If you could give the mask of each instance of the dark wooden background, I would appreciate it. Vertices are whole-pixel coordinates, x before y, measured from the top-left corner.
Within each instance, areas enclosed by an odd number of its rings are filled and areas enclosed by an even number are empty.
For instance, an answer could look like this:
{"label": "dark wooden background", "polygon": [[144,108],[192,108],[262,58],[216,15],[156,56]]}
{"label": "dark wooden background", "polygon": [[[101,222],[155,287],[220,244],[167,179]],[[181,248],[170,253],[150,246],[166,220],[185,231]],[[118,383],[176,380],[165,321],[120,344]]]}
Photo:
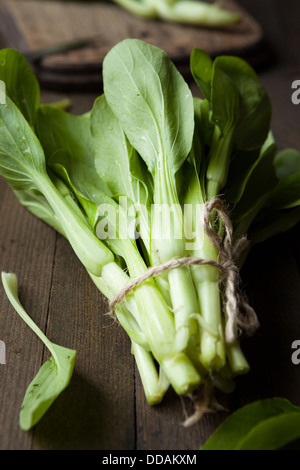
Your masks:
{"label": "dark wooden background", "polygon": [[[159,450],[197,450],[231,410],[257,399],[278,396],[285,397],[300,406],[300,366],[291,364],[292,341],[300,338],[300,273],[299,226],[254,248],[242,271],[242,278],[246,292],[259,317],[261,328],[255,336],[243,342],[243,348],[251,365],[251,373],[237,380],[236,391],[229,397],[219,397],[228,410],[221,413],[206,415],[200,423],[188,429],[183,429],[184,409],[189,409],[189,402],[179,400],[170,390],[161,405],[151,408],[146,403],[130,349],[130,343],[123,330],[104,316],[105,300],[94,286],[64,239],[21,207],[2,178],[0,184],[0,270],[17,273],[20,283],[20,299],[33,319],[52,341],[78,351],[74,375],[69,387],[58,399],[39,424],[30,432],[21,431],[18,424],[19,410],[26,388],[48,355],[40,341],[16,314],[0,286],[0,339],[6,343],[6,364],[0,364],[0,449],[5,450],[52,449]],[[265,31],[267,51],[265,64],[260,64],[258,73],[273,102],[273,119],[272,126],[279,148],[292,147],[300,149],[300,107],[291,103],[291,83],[300,77],[300,55],[299,0],[239,0],[241,4],[260,22]],[[95,93],[58,93],[42,90],[43,103],[68,96],[73,102],[72,112],[79,113],[89,110],[95,98]]]}

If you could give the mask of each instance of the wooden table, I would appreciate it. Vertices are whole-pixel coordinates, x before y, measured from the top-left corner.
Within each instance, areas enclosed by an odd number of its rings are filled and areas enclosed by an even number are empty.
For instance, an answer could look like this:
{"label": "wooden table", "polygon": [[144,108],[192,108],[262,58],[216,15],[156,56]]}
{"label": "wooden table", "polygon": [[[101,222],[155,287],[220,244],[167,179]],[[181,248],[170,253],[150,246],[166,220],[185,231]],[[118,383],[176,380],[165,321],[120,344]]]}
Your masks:
{"label": "wooden table", "polygon": [[[70,386],[58,399],[39,424],[30,432],[21,431],[18,424],[19,409],[27,386],[48,356],[40,341],[16,314],[0,287],[0,339],[6,344],[6,364],[0,364],[0,448],[6,450],[40,449],[167,450],[197,450],[220,422],[233,410],[256,399],[277,396],[285,397],[300,406],[300,366],[293,365],[291,358],[293,341],[300,338],[300,267],[299,225],[287,233],[255,247],[241,273],[246,292],[259,317],[261,327],[257,334],[243,343],[243,348],[251,365],[251,373],[237,380],[237,386],[233,395],[219,398],[226,408],[222,413],[206,415],[200,423],[186,430],[182,425],[185,408],[190,409],[187,400],[180,401],[170,390],[161,405],[151,408],[147,405],[130,350],[130,342],[121,328],[104,315],[106,303],[76,258],[66,240],[21,207],[4,181],[0,180],[0,236],[1,270],[15,272],[20,280],[20,298],[33,319],[52,341],[78,351],[75,370]],[[298,47],[300,38],[298,23],[300,9],[298,0],[247,0],[240,0],[241,4],[261,22],[271,49],[268,67],[258,70],[262,82],[268,91],[273,103],[273,130],[280,149],[289,146],[300,149],[300,107],[291,103],[291,83],[300,77],[300,59]],[[66,96],[72,99],[74,114],[89,110],[96,96],[94,93],[60,95],[56,93],[42,90],[43,103]]]}

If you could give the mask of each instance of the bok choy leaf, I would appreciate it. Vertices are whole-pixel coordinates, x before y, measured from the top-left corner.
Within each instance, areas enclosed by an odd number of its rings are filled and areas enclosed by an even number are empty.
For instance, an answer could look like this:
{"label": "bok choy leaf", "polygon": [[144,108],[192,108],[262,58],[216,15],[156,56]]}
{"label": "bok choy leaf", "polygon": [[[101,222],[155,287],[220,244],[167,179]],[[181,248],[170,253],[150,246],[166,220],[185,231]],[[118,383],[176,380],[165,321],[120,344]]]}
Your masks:
{"label": "bok choy leaf", "polygon": [[21,428],[26,431],[32,428],[41,418],[55,400],[69,384],[73,371],[76,355],[76,351],[58,345],[51,342],[37,326],[28,315],[24,309],[18,297],[18,282],[15,274],[2,272],[1,276],[2,280],[3,286],[10,302],[20,316],[33,331],[40,338],[51,353],[51,357],[42,366],[33,380],[29,385],[22,404],[19,419]]}

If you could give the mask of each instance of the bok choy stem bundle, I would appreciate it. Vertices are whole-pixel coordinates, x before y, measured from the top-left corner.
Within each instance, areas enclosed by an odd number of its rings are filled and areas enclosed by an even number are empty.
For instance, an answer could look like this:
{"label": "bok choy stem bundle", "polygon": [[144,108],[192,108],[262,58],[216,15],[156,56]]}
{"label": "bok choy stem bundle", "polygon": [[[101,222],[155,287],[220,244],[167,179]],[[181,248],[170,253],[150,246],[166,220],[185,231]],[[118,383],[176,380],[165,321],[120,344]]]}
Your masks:
{"label": "bok choy stem bundle", "polygon": [[[219,263],[222,253],[203,226],[207,201],[219,200],[230,214],[234,243],[247,234],[249,247],[233,269],[241,267],[252,245],[294,225],[300,220],[300,154],[290,149],[277,153],[274,138],[270,130],[271,104],[253,69],[238,57],[222,56],[213,61],[203,50],[195,49],[191,56],[191,71],[203,97],[193,97],[188,85],[164,51],[140,40],[128,39],[114,46],[103,62],[104,93],[96,100],[91,111],[78,117],[54,106],[40,104],[38,83],[24,57],[15,50],[3,49],[0,54],[0,79],[6,83],[7,103],[0,105],[0,172],[23,205],[67,239],[95,285],[109,301],[113,301],[123,288],[132,284],[150,268],[158,268],[168,261],[194,258],[208,261],[205,265],[184,264],[150,277],[114,305],[114,313],[131,340],[131,346],[149,405],[159,403],[170,386],[179,395],[187,395],[198,389],[214,386],[227,393],[233,390],[235,376],[249,372],[249,365],[241,349],[238,328],[247,323],[247,315],[236,319],[234,338],[228,341],[225,330],[229,314]],[[210,213],[209,228],[223,244],[228,229],[215,209]]]}

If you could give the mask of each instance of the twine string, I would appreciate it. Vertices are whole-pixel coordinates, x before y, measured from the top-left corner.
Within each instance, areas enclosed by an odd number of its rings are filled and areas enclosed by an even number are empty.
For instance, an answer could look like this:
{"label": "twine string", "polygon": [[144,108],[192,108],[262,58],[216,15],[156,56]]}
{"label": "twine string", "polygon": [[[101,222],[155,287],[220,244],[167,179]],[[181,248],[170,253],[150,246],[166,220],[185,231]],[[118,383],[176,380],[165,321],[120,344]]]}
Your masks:
{"label": "twine string", "polygon": [[[217,268],[220,272],[220,277],[224,287],[224,301],[226,317],[225,336],[226,343],[232,343],[236,340],[238,332],[238,327],[249,334],[253,333],[259,325],[255,311],[248,303],[240,288],[240,281],[239,270],[236,264],[241,255],[248,246],[248,241],[246,237],[241,237],[235,244],[233,241],[233,229],[230,216],[223,203],[218,197],[204,204],[204,213],[203,222],[205,232],[211,242],[215,247],[219,255],[219,262],[195,257],[185,257],[170,260],[160,265],[150,267],[141,275],[133,279],[112,298],[109,304],[109,314],[113,314],[115,308],[131,291],[139,286],[149,279],[159,275],[166,271],[178,268],[184,266],[198,265],[199,266],[208,265]],[[210,216],[213,210],[216,210],[223,223],[225,231],[224,239],[221,238],[216,231],[211,228],[210,220]]]}

